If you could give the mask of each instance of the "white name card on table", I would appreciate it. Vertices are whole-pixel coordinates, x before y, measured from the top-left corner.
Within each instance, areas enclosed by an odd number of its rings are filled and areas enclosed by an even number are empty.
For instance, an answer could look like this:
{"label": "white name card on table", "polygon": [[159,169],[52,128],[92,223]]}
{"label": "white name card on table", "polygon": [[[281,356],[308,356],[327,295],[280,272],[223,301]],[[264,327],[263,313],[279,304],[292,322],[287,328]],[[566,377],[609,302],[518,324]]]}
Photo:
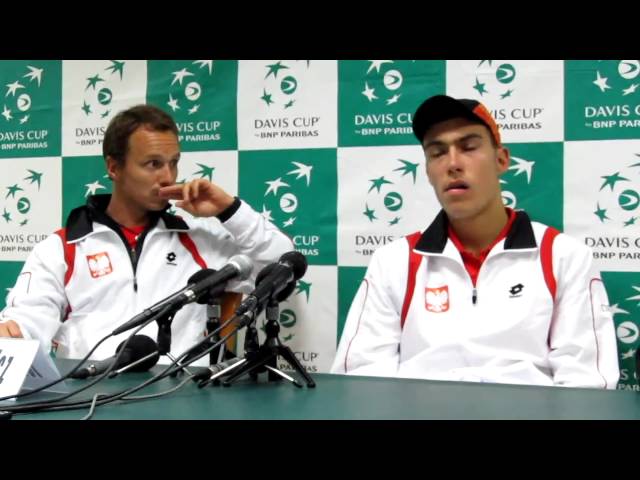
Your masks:
{"label": "white name card on table", "polygon": [[[36,340],[30,340],[18,338],[0,338],[0,397],[16,395],[22,391],[33,390],[59,379],[61,376],[52,359],[40,346],[40,342]],[[47,392],[60,392],[65,393],[70,391],[64,381],[43,390]]]}

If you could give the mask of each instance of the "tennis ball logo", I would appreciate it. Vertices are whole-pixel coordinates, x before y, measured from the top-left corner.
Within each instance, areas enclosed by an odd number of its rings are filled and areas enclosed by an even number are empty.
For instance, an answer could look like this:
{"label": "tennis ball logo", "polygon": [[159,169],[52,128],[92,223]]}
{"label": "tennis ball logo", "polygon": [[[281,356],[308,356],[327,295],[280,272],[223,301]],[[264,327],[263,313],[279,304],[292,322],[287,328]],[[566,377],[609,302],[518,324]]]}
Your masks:
{"label": "tennis ball logo", "polygon": [[636,209],[640,203],[640,195],[636,191],[632,190],[626,190],[619,194],[618,203],[621,208],[627,211],[631,211]]}
{"label": "tennis ball logo", "polygon": [[510,64],[502,64],[497,68],[496,73],[496,78],[500,83],[504,84],[508,84],[514,81],[516,73],[514,67]]}
{"label": "tennis ball logo", "polygon": [[383,79],[384,85],[387,89],[392,91],[399,89],[402,85],[403,81],[403,77],[401,73],[397,70],[391,70],[386,72]]}
{"label": "tennis ball logo", "polygon": [[402,197],[399,193],[395,192],[391,192],[384,196],[384,204],[387,209],[392,212],[397,211],[401,209],[403,205],[403,201]]}
{"label": "tennis ball logo", "polygon": [[297,81],[294,77],[290,76],[288,76],[282,79],[280,86],[281,90],[284,94],[289,95],[293,94],[297,89],[298,83],[297,85]]}
{"label": "tennis ball logo", "polygon": [[620,324],[617,328],[616,332],[618,339],[622,342],[626,344],[630,344],[635,342],[638,338],[640,333],[636,324],[630,321],[625,321]]}
{"label": "tennis ball logo", "polygon": [[23,197],[18,200],[17,205],[17,209],[21,214],[25,214],[29,212],[31,205],[29,199],[25,197]]}
{"label": "tennis ball logo", "polygon": [[284,309],[280,314],[279,322],[282,326],[286,328],[290,328],[294,326],[297,321],[297,317],[294,311],[290,309]]}
{"label": "tennis ball logo", "polygon": [[640,72],[640,61],[636,60],[621,60],[618,66],[618,72],[621,77],[628,80],[637,77]]}

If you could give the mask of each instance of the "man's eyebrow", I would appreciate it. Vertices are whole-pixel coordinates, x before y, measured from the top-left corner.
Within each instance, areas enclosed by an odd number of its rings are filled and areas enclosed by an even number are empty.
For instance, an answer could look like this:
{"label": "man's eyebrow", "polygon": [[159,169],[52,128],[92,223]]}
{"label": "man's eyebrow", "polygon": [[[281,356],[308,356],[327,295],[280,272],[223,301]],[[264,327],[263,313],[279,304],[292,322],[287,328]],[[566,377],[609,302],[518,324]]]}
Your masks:
{"label": "man's eyebrow", "polygon": [[[466,141],[477,138],[482,138],[481,134],[475,133],[470,133],[456,140],[452,143],[458,143]],[[427,142],[424,146],[425,149],[430,147],[433,146],[439,146],[446,145],[446,143],[440,140],[434,140]]]}

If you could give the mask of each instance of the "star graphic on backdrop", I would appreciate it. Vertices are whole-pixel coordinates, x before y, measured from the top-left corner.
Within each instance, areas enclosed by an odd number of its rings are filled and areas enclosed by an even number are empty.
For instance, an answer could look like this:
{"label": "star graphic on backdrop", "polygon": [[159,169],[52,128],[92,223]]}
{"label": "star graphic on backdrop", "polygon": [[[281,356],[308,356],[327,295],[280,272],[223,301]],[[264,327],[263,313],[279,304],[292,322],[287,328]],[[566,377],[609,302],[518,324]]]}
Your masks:
{"label": "star graphic on backdrop", "polygon": [[613,191],[615,184],[619,181],[629,181],[629,179],[620,176],[618,171],[612,175],[608,176],[602,176],[600,177],[605,179],[605,180],[600,189],[601,192],[606,186],[610,186],[611,190],[612,191]]}
{"label": "star graphic on backdrop", "polygon": [[267,105],[273,104],[272,95],[267,93],[265,89],[263,89],[263,96],[259,98],[261,98]]}
{"label": "star graphic on backdrop", "polygon": [[603,224],[605,219],[610,220],[610,219],[606,214],[606,209],[601,209],[598,202],[597,206],[597,210],[594,212],[593,212],[600,220]]}
{"label": "star graphic on backdrop", "polygon": [[[626,298],[626,300],[640,300],[640,295],[637,295],[633,296]],[[632,288],[638,292],[640,292],[640,288],[636,286],[632,286]],[[640,306],[640,303],[638,303],[638,306]]]}
{"label": "star graphic on backdrop", "polygon": [[391,60],[369,60],[367,61],[371,62],[369,67],[367,71],[367,75],[373,70],[375,70],[378,74],[380,71],[381,66],[385,63],[393,63],[393,61]]}
{"label": "star graphic on backdrop", "polygon": [[523,173],[526,173],[528,185],[531,181],[531,177],[533,168],[535,161],[530,161],[516,157],[510,157],[516,163],[508,168],[510,170],[515,170],[514,176],[517,176]]}
{"label": "star graphic on backdrop", "polygon": [[280,177],[273,181],[269,181],[265,182],[269,185],[269,187],[264,195],[265,196],[272,192],[276,195],[279,188],[282,187],[286,186],[290,186],[290,185],[282,181],[281,177]]}
{"label": "star graphic on backdrop", "polygon": [[89,89],[91,87],[95,91],[97,83],[100,82],[104,82],[104,79],[100,78],[98,74],[95,75],[95,76],[87,78],[88,82],[87,87],[86,85],[85,91]]}
{"label": "star graphic on backdrop", "polygon": [[293,164],[298,167],[298,168],[291,171],[286,174],[288,175],[297,174],[296,180],[304,176],[306,179],[307,186],[309,186],[311,177],[311,171],[313,168],[313,166],[304,164],[297,162],[290,162]]}
{"label": "star graphic on backdrop", "polygon": [[212,176],[213,172],[215,169],[215,167],[211,167],[198,163],[196,164],[202,169],[192,174],[195,175],[201,175],[200,178],[202,178],[207,177],[211,182],[212,180]]}
{"label": "star graphic on backdrop", "polygon": [[399,94],[396,94],[390,98],[386,100],[386,104],[389,105],[396,103],[399,100],[400,96]]}
{"label": "star graphic on backdrop", "polygon": [[481,83],[478,78],[476,78],[476,82],[474,86],[472,87],[475,89],[482,95],[485,93],[488,93],[486,89],[485,88],[485,83]]}
{"label": "star graphic on backdrop", "polygon": [[280,70],[289,68],[288,66],[284,66],[281,61],[277,62],[277,63],[265,66],[270,70],[266,73],[265,79],[269,77],[269,76],[273,74],[274,78],[277,78],[277,75]]}
{"label": "star graphic on backdrop", "polygon": [[271,215],[271,210],[267,210],[265,206],[266,205],[263,205],[263,209],[260,213],[264,219],[271,222],[273,221],[273,217]]}
{"label": "star graphic on backdrop", "polygon": [[4,105],[4,108],[2,114],[5,118],[8,121],[12,119],[11,110],[6,107],[6,105]]}
{"label": "star graphic on backdrop", "polygon": [[199,65],[201,69],[202,68],[208,67],[209,73],[211,76],[214,61],[212,60],[196,60],[192,63]]}
{"label": "star graphic on backdrop", "polygon": [[8,90],[5,96],[6,97],[10,95],[15,96],[16,91],[21,88],[26,88],[17,81],[14,81],[16,82],[9,84],[5,84],[8,88]]}
{"label": "star graphic on backdrop", "polygon": [[601,72],[597,71],[597,78],[593,83],[598,86],[601,90],[601,92],[607,91],[605,90],[607,89],[611,89],[611,88],[607,83],[608,78],[606,77],[601,77],[600,73]]}
{"label": "star graphic on backdrop", "polygon": [[8,190],[7,196],[6,194],[5,199],[9,197],[11,195],[12,198],[15,198],[15,194],[19,191],[23,191],[23,189],[16,184],[12,185],[14,186],[6,187]]}
{"label": "star graphic on backdrop", "polygon": [[376,188],[378,193],[380,192],[380,188],[385,184],[391,184],[394,182],[389,181],[384,178],[384,176],[382,176],[376,179],[371,179],[368,181],[372,182],[372,185],[368,191],[368,193],[372,191],[375,187]]}
{"label": "star graphic on backdrop", "polygon": [[395,169],[392,171],[402,171],[402,177],[410,173],[412,174],[414,184],[415,184],[417,172],[417,169],[419,165],[418,163],[413,163],[402,159],[398,159],[399,162],[403,163],[403,166]]}
{"label": "star graphic on backdrop", "polygon": [[169,101],[166,103],[170,106],[174,112],[178,109],[180,108],[178,104],[178,100],[173,98],[171,94],[169,96]]}
{"label": "star graphic on backdrop", "polygon": [[32,81],[37,80],[38,86],[39,87],[40,87],[42,76],[44,69],[42,69],[35,67],[31,66],[27,66],[27,68],[31,71],[23,76],[29,78],[31,82]]}
{"label": "star graphic on backdrop", "polygon": [[30,169],[26,169],[32,174],[29,176],[24,178],[24,180],[31,180],[30,184],[32,184],[37,181],[38,189],[39,190],[41,185],[41,181],[43,174]]}
{"label": "star graphic on backdrop", "polygon": [[370,102],[378,98],[375,94],[375,89],[373,89],[369,87],[367,82],[365,82],[365,90],[361,92],[363,95],[367,97]]}
{"label": "star graphic on backdrop", "polygon": [[363,214],[368,217],[371,222],[373,222],[374,219],[378,219],[377,218],[375,215],[375,211],[370,209],[369,210],[368,204],[365,204],[365,208],[366,208]]}
{"label": "star graphic on backdrop", "polygon": [[309,300],[310,290],[310,289],[312,285],[313,284],[305,282],[301,280],[298,280],[297,287],[298,291],[297,289],[296,295],[297,295],[301,293],[305,293],[306,295],[307,301]]}
{"label": "star graphic on backdrop", "polygon": [[189,76],[193,76],[194,74],[190,72],[185,68],[175,72],[172,72],[174,76],[173,80],[171,84],[172,85],[174,85],[177,81],[181,85],[182,85],[182,81],[185,77]]}
{"label": "star graphic on backdrop", "polygon": [[121,75],[120,76],[121,81],[123,76],[123,71],[125,63],[126,62],[121,62],[113,60],[111,60],[112,64],[111,66],[105,68],[105,70],[111,70],[112,74],[117,72]]}
{"label": "star graphic on backdrop", "polygon": [[97,190],[100,189],[105,189],[106,187],[102,185],[97,181],[94,182],[89,184],[85,184],[85,187],[87,187],[87,189],[84,196],[87,197],[90,195],[95,195]]}

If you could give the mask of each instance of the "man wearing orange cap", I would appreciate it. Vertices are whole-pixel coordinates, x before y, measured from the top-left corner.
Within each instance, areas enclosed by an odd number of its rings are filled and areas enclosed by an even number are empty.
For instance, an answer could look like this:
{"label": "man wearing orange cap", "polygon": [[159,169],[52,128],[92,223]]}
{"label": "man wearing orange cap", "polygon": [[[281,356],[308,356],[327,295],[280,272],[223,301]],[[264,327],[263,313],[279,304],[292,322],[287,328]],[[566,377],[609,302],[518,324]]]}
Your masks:
{"label": "man wearing orange cap", "polygon": [[504,208],[499,180],[509,165],[509,150],[502,145],[499,130],[489,111],[478,101],[438,95],[425,100],[413,116],[413,130],[426,155],[427,176],[443,209],[427,229],[397,240],[375,251],[364,279],[352,303],[332,369],[334,373],[466,381],[603,388],[615,389],[619,377],[618,358],[614,326],[605,290],[598,272],[593,267],[591,249],[555,229],[531,220],[525,212]]}

